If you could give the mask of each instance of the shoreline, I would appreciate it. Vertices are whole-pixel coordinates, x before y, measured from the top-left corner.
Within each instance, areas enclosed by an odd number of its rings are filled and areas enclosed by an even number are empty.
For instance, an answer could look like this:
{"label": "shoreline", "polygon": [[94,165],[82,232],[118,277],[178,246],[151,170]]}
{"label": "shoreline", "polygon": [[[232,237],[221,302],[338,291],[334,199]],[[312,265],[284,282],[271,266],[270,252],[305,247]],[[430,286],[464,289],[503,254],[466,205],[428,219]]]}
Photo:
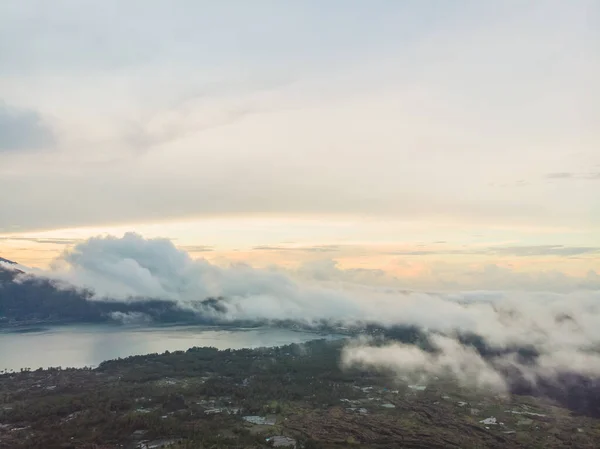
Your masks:
{"label": "shoreline", "polygon": [[184,351],[190,348],[208,346],[222,349],[251,349],[259,347],[273,347],[322,339],[333,340],[345,338],[345,335],[315,331],[263,326],[259,327],[248,327],[178,324],[151,326],[144,326],[113,323],[109,324],[87,324],[65,323],[67,324],[40,326],[21,326],[17,328],[0,329],[0,369],[17,371],[28,368],[33,369],[61,366],[78,367],[97,366],[104,361],[131,356],[138,356],[159,353],[166,351]]}

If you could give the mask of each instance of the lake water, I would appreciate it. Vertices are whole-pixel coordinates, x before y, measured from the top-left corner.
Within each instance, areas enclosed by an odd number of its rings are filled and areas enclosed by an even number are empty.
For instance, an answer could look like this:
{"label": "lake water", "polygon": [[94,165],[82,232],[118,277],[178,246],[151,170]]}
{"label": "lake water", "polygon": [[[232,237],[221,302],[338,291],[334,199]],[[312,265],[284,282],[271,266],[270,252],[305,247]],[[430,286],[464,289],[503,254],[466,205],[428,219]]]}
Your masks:
{"label": "lake water", "polygon": [[294,343],[300,343],[320,338],[339,338],[333,335],[325,336],[315,333],[272,328],[224,328],[204,326],[136,327],[124,326],[94,325],[71,325],[33,328],[24,328],[0,331],[0,370],[9,369],[18,370],[22,368],[73,367],[96,366],[102,361],[127,356],[178,350],[186,350],[191,347],[211,346],[220,349],[234,349],[278,346]]}

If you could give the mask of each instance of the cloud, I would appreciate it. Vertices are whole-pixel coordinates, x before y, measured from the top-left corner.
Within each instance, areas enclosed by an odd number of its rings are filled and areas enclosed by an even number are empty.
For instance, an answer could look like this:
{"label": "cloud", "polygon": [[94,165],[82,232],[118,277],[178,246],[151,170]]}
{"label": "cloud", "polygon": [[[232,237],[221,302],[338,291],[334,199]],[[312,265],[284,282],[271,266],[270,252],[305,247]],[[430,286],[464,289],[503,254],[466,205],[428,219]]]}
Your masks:
{"label": "cloud", "polygon": [[69,245],[75,244],[82,241],[80,239],[58,238],[45,238],[27,237],[5,236],[0,237],[0,241],[22,241],[43,244]]}
{"label": "cloud", "polygon": [[[372,323],[385,327],[400,326],[417,327],[426,335],[433,351],[397,344],[385,346],[351,345],[343,352],[346,365],[372,366],[405,374],[438,376],[451,375],[464,384],[502,392],[506,384],[502,379],[507,370],[517,371],[524,379],[534,380],[541,376],[550,377],[572,372],[587,376],[600,376],[600,357],[596,352],[600,344],[600,289],[548,292],[464,290],[450,293],[422,292],[364,286],[354,284],[309,282],[345,275],[334,262],[323,262],[303,268],[310,273],[302,282],[277,269],[256,269],[242,263],[221,268],[204,260],[195,260],[167,239],[147,239],[129,232],[122,237],[98,237],[79,243],[56,260],[51,270],[35,274],[57,281],[59,286],[72,285],[90,290],[96,299],[116,299],[129,302],[150,299],[168,300],[181,309],[223,322],[242,320],[265,321],[291,320],[309,325],[318,325],[324,322],[348,326]],[[492,355],[485,358],[463,338],[470,335],[480,337]],[[522,361],[517,348],[530,348],[537,355],[533,361]],[[352,280],[379,275],[375,273],[351,272]],[[146,317],[118,315],[115,319],[125,321]]]}
{"label": "cloud", "polygon": [[600,253],[600,247],[576,246],[552,245],[537,245],[533,246],[517,246],[491,247],[481,253],[493,255],[504,255],[527,256],[543,256],[547,255],[564,256],[569,256],[585,254]]}
{"label": "cloud", "polygon": [[45,123],[40,115],[34,111],[12,107],[0,101],[0,152],[5,152],[46,148],[52,146],[55,142],[55,137],[51,128]]}
{"label": "cloud", "polygon": [[[387,371],[391,371],[404,378],[408,377],[423,382],[429,382],[434,377],[452,377],[463,387],[478,389],[487,392],[506,394],[513,388],[524,382],[535,389],[538,382],[546,382],[559,379],[566,374],[575,374],[591,378],[600,377],[600,355],[595,348],[576,345],[556,348],[550,346],[528,345],[521,347],[498,347],[493,349],[502,355],[484,355],[474,346],[460,341],[456,337],[437,334],[430,334],[427,339],[432,348],[427,350],[415,345],[396,343],[382,345],[352,344],[345,347],[342,354],[342,364],[347,367],[357,367]],[[524,348],[533,351],[529,357],[525,358],[518,352]]]}
{"label": "cloud", "polygon": [[550,173],[545,176],[548,179],[569,179],[573,177],[573,173],[563,172],[558,172],[554,173]]}
{"label": "cloud", "polygon": [[[147,239],[129,232],[122,237],[97,237],[78,244],[54,262],[51,270],[44,272],[45,276],[69,282],[75,286],[92,289],[97,296],[134,300],[138,298],[155,298],[175,301],[183,307],[193,307],[193,303],[209,298],[222,298],[225,319],[296,319],[311,323],[322,319],[344,322],[370,321],[388,325],[402,324],[419,326],[440,332],[451,332],[458,329],[484,336],[493,344],[520,344],[533,341],[555,346],[574,338],[600,338],[600,327],[594,327],[600,316],[600,307],[596,306],[600,291],[542,292],[510,291],[459,291],[448,293],[433,293],[339,284],[326,286],[308,281],[308,275],[303,281],[295,280],[282,270],[256,269],[242,263],[222,268],[202,259],[195,260],[165,239]],[[339,274],[340,269],[331,261],[303,268],[310,272]],[[569,316],[579,324],[576,329],[570,321],[556,322],[558,316]],[[331,279],[333,275],[323,275],[320,279]]]}
{"label": "cloud", "polygon": [[468,269],[454,267],[447,264],[438,263],[432,265],[427,274],[420,280],[425,281],[422,285],[436,286],[437,289],[446,290],[475,289],[485,289],[511,291],[542,291],[569,292],[579,290],[600,290],[600,275],[592,270],[583,276],[571,276],[558,270],[519,271],[492,263]]}
{"label": "cloud", "polygon": [[[588,117],[596,117],[598,61],[586,5],[581,2],[563,2],[557,8],[529,3],[497,7],[475,1],[432,9],[419,2],[383,2],[373,7],[358,2],[348,5],[336,0],[325,8],[319,1],[238,7],[234,12],[220,4],[199,6],[191,2],[182,11],[170,9],[158,1],[145,2],[143,15],[135,5],[109,0],[100,7],[66,1],[42,13],[33,0],[22,0],[17,7],[0,5],[0,86],[10,104],[23,105],[40,112],[27,117],[51,114],[61,130],[56,154],[3,159],[0,169],[0,211],[0,228],[7,228],[17,220],[21,231],[225,215],[329,215],[475,224],[591,227],[589,213],[595,192],[581,190],[576,183],[564,183],[559,191],[549,182],[520,190],[490,188],[490,183],[539,177],[541,173],[581,171],[567,157],[577,151],[589,154],[588,168],[598,163],[597,134]],[[24,135],[40,144],[39,133],[19,133],[21,144]],[[63,201],[75,193],[86,201]],[[479,170],[469,169],[476,160]]]}
{"label": "cloud", "polygon": [[388,274],[383,270],[379,269],[351,268],[343,269],[339,267],[339,263],[335,260],[329,259],[320,259],[303,263],[296,270],[287,270],[293,275],[298,277],[303,280],[336,283],[343,282],[353,284],[369,286],[384,286],[393,287],[397,286],[398,279]]}
{"label": "cloud", "polygon": [[529,291],[534,292],[544,291],[561,292],[571,292],[581,290],[600,290],[600,274],[593,270],[579,276],[567,274],[559,270],[541,269],[530,271],[521,271],[513,268],[492,263],[475,264],[471,263],[466,264],[462,263],[454,264],[446,262],[434,261],[425,264],[401,259],[389,264],[385,270],[374,268],[341,268],[339,262],[333,259],[319,259],[303,263],[299,267],[282,271],[297,279],[334,285],[342,283],[375,287],[387,291],[405,292],[410,291],[432,291],[455,292],[470,290],[497,290],[509,292]]}
{"label": "cloud", "polygon": [[[24,267],[17,263],[7,259],[0,257],[0,272],[5,271],[22,274],[30,273],[34,271],[28,268],[29,267]],[[8,277],[12,279],[12,274]]]}
{"label": "cloud", "polygon": [[288,251],[293,252],[313,252],[317,253],[326,252],[334,252],[340,249],[340,245],[320,245],[316,246],[300,246],[296,247],[278,246],[257,246],[253,248],[253,250],[266,251],[279,251],[284,252]]}
{"label": "cloud", "polygon": [[253,114],[264,114],[289,109],[291,105],[278,105],[273,103],[273,98],[277,97],[278,90],[288,84],[281,81],[272,80],[268,82],[247,81],[242,83],[210,83],[202,88],[200,93],[196,92],[186,92],[169,106],[164,109],[159,109],[142,121],[128,123],[124,131],[124,139],[127,145],[139,152],[149,151],[156,147],[170,143],[201,132],[217,128],[230,126]]}
{"label": "cloud", "polygon": [[395,251],[388,253],[395,255],[415,256],[438,255],[481,255],[526,257],[531,256],[571,256],[587,254],[595,254],[600,253],[600,247],[590,246],[541,245],[524,245],[520,246],[492,246],[483,248],[463,249],[447,249]]}
{"label": "cloud", "polygon": [[588,180],[600,180],[600,172],[582,172],[578,173],[564,172],[557,172],[555,173],[550,173],[545,176],[546,179],[551,180],[575,180],[579,179]]}
{"label": "cloud", "polygon": [[134,324],[138,325],[145,324],[149,324],[152,322],[152,318],[146,314],[141,312],[110,312],[110,318],[115,321],[128,325]]}
{"label": "cloud", "polygon": [[198,252],[210,252],[214,250],[215,249],[211,246],[203,245],[186,245],[182,246],[178,246],[180,249],[189,252],[193,253]]}
{"label": "cloud", "polygon": [[508,388],[504,377],[472,347],[463,345],[454,339],[438,335],[432,335],[430,340],[435,352],[426,351],[414,345],[396,343],[383,346],[351,345],[345,347],[342,354],[342,364],[348,367],[360,367],[390,370],[400,375],[416,377],[422,381],[426,381],[433,376],[451,376],[457,379],[462,386],[501,393],[506,393]]}

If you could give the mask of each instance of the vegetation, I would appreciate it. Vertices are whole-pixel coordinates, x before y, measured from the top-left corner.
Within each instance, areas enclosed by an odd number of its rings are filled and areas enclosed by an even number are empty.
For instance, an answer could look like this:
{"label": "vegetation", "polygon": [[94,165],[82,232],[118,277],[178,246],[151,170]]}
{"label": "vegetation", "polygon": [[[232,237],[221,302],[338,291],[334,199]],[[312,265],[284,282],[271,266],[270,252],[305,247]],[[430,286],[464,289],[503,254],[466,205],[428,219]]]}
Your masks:
{"label": "vegetation", "polygon": [[[134,448],[149,445],[177,448],[248,448],[269,447],[268,437],[279,435],[290,437],[304,448],[366,447],[449,448],[596,447],[600,432],[600,422],[590,417],[576,416],[550,402],[526,396],[496,397],[461,389],[448,380],[439,379],[429,383],[424,391],[389,375],[366,371],[340,369],[339,358],[342,342],[316,341],[268,349],[219,351],[213,348],[195,348],[185,351],[137,356],[105,362],[95,369],[52,369],[0,375],[0,448]],[[243,419],[248,415],[271,417],[274,422],[252,424]],[[492,416],[502,423],[487,425],[479,421]]]}

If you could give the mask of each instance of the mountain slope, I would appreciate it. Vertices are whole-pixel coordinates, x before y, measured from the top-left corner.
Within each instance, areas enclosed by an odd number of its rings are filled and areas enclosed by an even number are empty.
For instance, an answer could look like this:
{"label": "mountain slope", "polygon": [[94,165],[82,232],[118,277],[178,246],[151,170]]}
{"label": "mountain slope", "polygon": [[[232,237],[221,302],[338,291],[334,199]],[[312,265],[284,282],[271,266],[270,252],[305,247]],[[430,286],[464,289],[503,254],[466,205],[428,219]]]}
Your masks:
{"label": "mountain slope", "polygon": [[[22,271],[16,268],[17,263],[7,259],[0,257],[0,283],[5,282],[12,281],[16,275],[22,273]],[[13,265],[16,267],[9,267]]]}

